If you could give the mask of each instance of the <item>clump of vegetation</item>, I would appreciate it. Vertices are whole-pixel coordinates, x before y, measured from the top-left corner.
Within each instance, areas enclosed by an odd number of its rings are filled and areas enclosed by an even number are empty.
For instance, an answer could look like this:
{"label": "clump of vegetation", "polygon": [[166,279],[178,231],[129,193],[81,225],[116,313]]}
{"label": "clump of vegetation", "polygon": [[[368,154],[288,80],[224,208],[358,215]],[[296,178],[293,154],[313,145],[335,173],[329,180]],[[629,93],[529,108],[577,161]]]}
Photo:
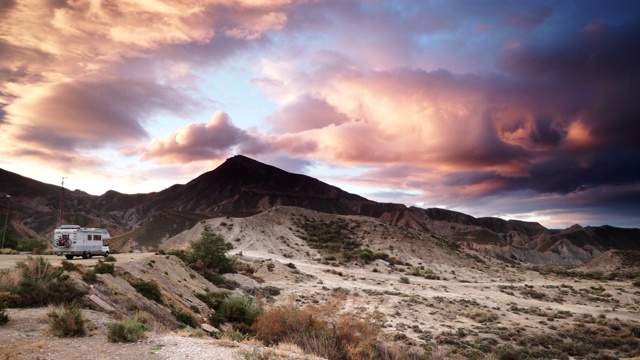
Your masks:
{"label": "clump of vegetation", "polygon": [[432,280],[440,280],[440,278],[432,269],[428,268],[421,267],[421,268],[417,267],[413,267],[408,273],[409,275],[421,277]]}
{"label": "clump of vegetation", "polygon": [[3,325],[9,322],[9,317],[6,311],[7,306],[6,305],[3,301],[0,300],[0,325]]}
{"label": "clump of vegetation", "polygon": [[305,221],[296,224],[305,231],[306,236],[302,236],[308,243],[311,248],[317,249],[329,255],[326,259],[332,259],[337,260],[336,256],[340,256],[346,260],[352,260],[356,255],[355,251],[361,246],[357,241],[353,239],[354,231],[350,229],[347,221],[340,218],[336,220],[328,222],[317,222],[313,219],[305,218]]}
{"label": "clump of vegetation", "polygon": [[105,261],[99,260],[97,265],[92,269],[85,271],[82,276],[83,280],[88,283],[93,283],[97,281],[97,274],[105,274],[107,273],[113,275],[115,274],[114,263],[106,263]]}
{"label": "clump of vegetation", "polygon": [[198,324],[196,320],[192,315],[187,312],[171,309],[171,314],[175,317],[177,321],[187,326],[189,326],[193,328],[197,328]]}
{"label": "clump of vegetation", "polygon": [[235,272],[235,260],[231,258],[227,257],[226,253],[233,248],[232,244],[225,241],[224,237],[207,230],[202,233],[201,238],[191,243],[190,251],[172,251],[171,254],[177,256],[193,269],[208,280],[217,285],[227,284],[219,274]]}
{"label": "clump of vegetation", "polygon": [[107,339],[112,342],[136,342],[145,338],[148,329],[147,325],[140,321],[137,317],[133,317],[133,318],[108,324]]}
{"label": "clump of vegetation", "polygon": [[32,254],[41,255],[49,248],[49,244],[46,240],[37,238],[26,238],[19,242],[16,247],[18,251],[31,252]]}
{"label": "clump of vegetation", "polygon": [[114,256],[111,255],[107,256],[104,260],[104,262],[116,262],[116,258]]}
{"label": "clump of vegetation", "polygon": [[273,349],[268,349],[256,347],[250,350],[248,349],[243,349],[238,352],[239,356],[239,359],[250,360],[278,360],[283,358],[278,356]]}
{"label": "clump of vegetation", "polygon": [[367,315],[360,317],[354,314],[341,312],[342,305],[338,300],[321,306],[309,305],[303,308],[298,307],[295,303],[291,302],[267,309],[252,327],[256,334],[257,338],[268,344],[290,343],[296,345],[305,351],[330,359],[384,359],[389,358],[400,359],[405,358],[401,352],[387,347],[380,339],[382,335],[381,328],[383,321],[379,314]]}
{"label": "clump of vegetation", "polygon": [[399,282],[404,284],[408,284],[410,283],[409,278],[405,276],[401,276],[399,279]]}
{"label": "clump of vegetation", "polygon": [[42,257],[29,257],[24,261],[18,262],[14,270],[8,271],[0,271],[0,293],[6,292],[16,296],[6,296],[5,299],[11,298],[12,302],[7,304],[10,306],[21,306],[25,307],[38,306],[43,306],[51,304],[70,304],[81,299],[87,292],[77,287],[62,267],[54,267],[47,260]]}
{"label": "clump of vegetation", "polygon": [[156,282],[152,281],[142,281],[140,282],[130,282],[130,285],[136,289],[136,291],[148,299],[155,301],[160,304],[163,304],[162,293],[159,286]]}
{"label": "clump of vegetation", "polygon": [[217,311],[222,303],[224,299],[225,299],[231,295],[231,291],[221,290],[223,291],[213,292],[208,291],[205,293],[196,293],[195,296],[213,310]]}
{"label": "clump of vegetation", "polygon": [[230,323],[239,331],[246,333],[250,332],[250,328],[253,324],[264,311],[262,304],[259,301],[252,297],[247,295],[232,295],[224,299],[214,314],[210,318],[210,322],[215,326],[224,323]]}
{"label": "clump of vegetation", "polygon": [[474,309],[469,311],[465,314],[465,315],[479,323],[495,322],[499,318],[498,314],[488,311],[480,309]]}
{"label": "clump of vegetation", "polygon": [[106,274],[107,273],[113,275],[115,274],[114,268],[114,264],[112,263],[107,263],[106,260],[102,261],[103,260],[99,260],[97,266],[96,264],[95,269],[96,273],[102,274]]}
{"label": "clump of vegetation", "polygon": [[62,269],[65,271],[71,272],[76,271],[80,270],[79,269],[78,265],[74,264],[67,260],[63,260],[61,261]]}
{"label": "clump of vegetation", "polygon": [[72,337],[83,336],[86,334],[85,325],[85,320],[82,314],[82,311],[80,307],[76,305],[70,305],[60,308],[55,308],[48,312],[47,316],[49,319],[49,330],[55,335],[59,337]]}

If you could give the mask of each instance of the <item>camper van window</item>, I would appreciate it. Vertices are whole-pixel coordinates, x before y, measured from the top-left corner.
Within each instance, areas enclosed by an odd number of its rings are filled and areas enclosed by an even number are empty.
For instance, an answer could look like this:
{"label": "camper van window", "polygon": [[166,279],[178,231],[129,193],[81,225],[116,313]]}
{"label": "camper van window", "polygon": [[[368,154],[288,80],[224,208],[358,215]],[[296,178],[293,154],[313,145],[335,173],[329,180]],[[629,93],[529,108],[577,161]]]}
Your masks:
{"label": "camper van window", "polygon": [[92,240],[92,236],[90,233],[87,238],[87,240]]}
{"label": "camper van window", "polygon": [[101,235],[94,235],[94,240],[101,240]]}

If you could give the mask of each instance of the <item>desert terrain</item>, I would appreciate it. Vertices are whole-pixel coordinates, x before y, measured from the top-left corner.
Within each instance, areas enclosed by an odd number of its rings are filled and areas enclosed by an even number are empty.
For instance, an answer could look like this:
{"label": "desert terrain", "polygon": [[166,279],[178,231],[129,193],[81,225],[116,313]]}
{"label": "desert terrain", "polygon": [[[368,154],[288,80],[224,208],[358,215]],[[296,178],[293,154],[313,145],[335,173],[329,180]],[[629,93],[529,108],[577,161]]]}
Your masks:
{"label": "desert terrain", "polygon": [[[223,345],[209,337],[193,337],[168,316],[168,310],[157,304],[136,305],[155,315],[162,326],[155,327],[146,340],[126,345],[109,343],[104,336],[104,324],[127,315],[126,306],[148,302],[118,278],[154,280],[160,285],[165,301],[188,311],[199,308],[193,315],[205,322],[207,309],[193,294],[217,289],[168,253],[173,249],[185,249],[207,229],[221,235],[234,246],[230,253],[245,270],[225,276],[240,287],[234,291],[255,294],[262,287],[278,288],[278,294],[264,298],[266,308],[290,301],[302,306],[338,301],[341,311],[379,318],[388,340],[425,359],[556,358],[597,359],[640,357],[640,288],[633,276],[638,269],[613,256],[581,266],[535,266],[493,257],[491,252],[455,244],[438,236],[406,227],[392,226],[369,217],[332,215],[290,207],[276,207],[257,215],[244,218],[223,217],[201,221],[191,229],[165,241],[156,252],[116,254],[115,275],[100,274],[98,282],[90,286],[90,292],[109,305],[85,311],[93,329],[89,336],[61,340],[47,333],[43,309],[8,309],[10,322],[0,328],[0,338],[10,339],[0,352],[1,358],[74,358],[94,351],[97,357],[162,358],[192,358],[199,351],[211,351],[209,358],[245,357],[236,350],[259,345],[227,342]],[[0,268],[10,268],[22,256],[4,255],[0,257]],[[76,258],[70,262],[84,268],[94,267],[101,258],[87,259]],[[46,257],[56,266],[62,258]]]}

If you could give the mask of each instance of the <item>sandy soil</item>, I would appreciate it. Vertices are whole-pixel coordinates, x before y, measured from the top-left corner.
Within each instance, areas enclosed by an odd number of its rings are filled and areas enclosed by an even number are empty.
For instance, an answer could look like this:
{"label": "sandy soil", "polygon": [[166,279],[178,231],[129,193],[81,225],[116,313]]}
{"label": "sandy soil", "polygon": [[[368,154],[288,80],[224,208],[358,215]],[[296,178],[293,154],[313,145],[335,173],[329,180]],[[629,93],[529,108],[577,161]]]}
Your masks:
{"label": "sandy soil", "polygon": [[[23,254],[17,255],[0,255],[0,269],[6,269],[14,267],[18,261],[24,261],[27,257],[35,255]],[[125,253],[123,254],[112,254],[116,259],[118,263],[125,263],[129,261],[147,257],[155,254],[151,253]],[[70,261],[75,264],[79,264],[85,266],[94,266],[100,260],[105,258],[101,256],[96,256],[90,259],[84,259],[80,257],[75,257]],[[44,255],[43,257],[53,265],[58,265],[67,258],[62,256],[50,255]]]}

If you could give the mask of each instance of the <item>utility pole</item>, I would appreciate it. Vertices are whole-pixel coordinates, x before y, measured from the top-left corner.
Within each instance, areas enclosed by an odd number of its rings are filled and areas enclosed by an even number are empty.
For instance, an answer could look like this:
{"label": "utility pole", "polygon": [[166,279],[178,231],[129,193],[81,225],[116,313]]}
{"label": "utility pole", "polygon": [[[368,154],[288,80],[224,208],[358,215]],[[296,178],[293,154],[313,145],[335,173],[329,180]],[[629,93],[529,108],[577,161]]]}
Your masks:
{"label": "utility pole", "polygon": [[67,177],[62,177],[61,186],[61,194],[60,207],[59,222],[58,227],[60,227],[64,221],[64,182]]}
{"label": "utility pole", "polygon": [[2,242],[0,249],[2,249],[4,248],[5,238],[7,230],[7,228],[9,213],[10,204],[11,196],[7,194],[6,193],[7,203],[7,211],[5,219],[5,223],[3,231]]}

